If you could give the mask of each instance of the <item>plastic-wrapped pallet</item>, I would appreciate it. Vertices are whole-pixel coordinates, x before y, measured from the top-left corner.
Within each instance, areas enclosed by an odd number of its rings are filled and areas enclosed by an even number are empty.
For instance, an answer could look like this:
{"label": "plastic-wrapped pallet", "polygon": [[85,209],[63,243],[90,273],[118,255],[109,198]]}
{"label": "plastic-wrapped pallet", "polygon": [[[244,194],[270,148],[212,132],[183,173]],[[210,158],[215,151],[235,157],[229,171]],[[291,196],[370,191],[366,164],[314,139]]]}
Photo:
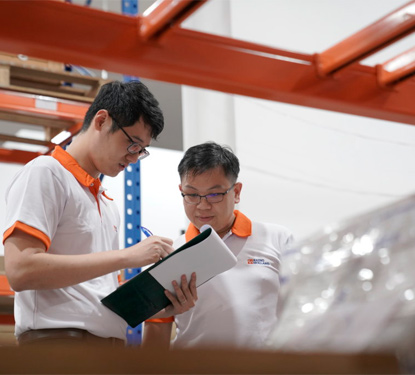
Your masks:
{"label": "plastic-wrapped pallet", "polygon": [[328,227],[311,237],[296,244],[282,256],[282,297],[283,305],[279,324],[268,341],[271,348],[290,351],[383,352],[393,352],[408,358],[415,353],[415,195],[351,220]]}

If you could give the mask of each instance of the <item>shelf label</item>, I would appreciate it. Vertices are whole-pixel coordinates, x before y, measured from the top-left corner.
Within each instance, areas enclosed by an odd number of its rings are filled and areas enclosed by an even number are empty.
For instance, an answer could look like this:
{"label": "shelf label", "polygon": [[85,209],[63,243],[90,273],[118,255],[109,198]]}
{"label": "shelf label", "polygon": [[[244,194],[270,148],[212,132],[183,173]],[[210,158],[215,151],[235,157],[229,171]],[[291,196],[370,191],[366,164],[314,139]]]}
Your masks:
{"label": "shelf label", "polygon": [[43,97],[37,97],[35,101],[35,107],[41,109],[51,110],[55,111],[58,109],[58,105],[57,100],[53,98]]}

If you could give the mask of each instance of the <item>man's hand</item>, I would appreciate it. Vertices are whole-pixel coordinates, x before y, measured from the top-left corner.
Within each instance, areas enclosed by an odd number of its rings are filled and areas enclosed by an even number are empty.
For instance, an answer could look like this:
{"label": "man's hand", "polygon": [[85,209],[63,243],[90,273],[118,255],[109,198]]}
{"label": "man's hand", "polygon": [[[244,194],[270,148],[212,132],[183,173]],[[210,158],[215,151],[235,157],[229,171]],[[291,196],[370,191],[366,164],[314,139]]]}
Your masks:
{"label": "man's hand", "polygon": [[138,268],[152,264],[157,262],[161,259],[165,257],[174,251],[174,248],[172,247],[173,241],[168,238],[154,235],[149,237],[130,247],[125,250],[129,253],[128,254],[127,260],[129,264],[126,268]]}
{"label": "man's hand", "polygon": [[176,281],[173,281],[172,284],[175,290],[176,296],[167,290],[165,290],[165,294],[171,302],[171,304],[151,318],[161,318],[168,317],[174,315],[178,315],[188,311],[195,306],[197,299],[196,279],[196,275],[193,271],[189,284],[185,275],[182,275],[180,287]]}

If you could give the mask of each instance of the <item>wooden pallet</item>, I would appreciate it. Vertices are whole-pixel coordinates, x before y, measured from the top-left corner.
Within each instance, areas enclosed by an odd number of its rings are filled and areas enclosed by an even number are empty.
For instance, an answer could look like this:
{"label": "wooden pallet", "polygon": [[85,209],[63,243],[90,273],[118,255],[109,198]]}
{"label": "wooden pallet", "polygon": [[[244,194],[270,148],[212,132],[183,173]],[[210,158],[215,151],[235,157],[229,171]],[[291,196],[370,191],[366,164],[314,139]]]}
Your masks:
{"label": "wooden pallet", "polygon": [[[96,77],[65,71],[65,65],[60,63],[4,53],[0,52],[0,89],[1,95],[10,94],[6,102],[0,102],[0,121],[8,123],[18,123],[30,126],[33,125],[43,127],[45,134],[44,140],[29,139],[6,132],[0,132],[0,144],[7,141],[44,146],[50,151],[55,146],[50,141],[56,135],[65,129],[74,135],[79,130],[84,116],[80,117],[78,112],[84,112],[93,100],[102,85],[108,81]],[[28,157],[28,152],[4,149],[0,149],[0,160],[8,162],[19,162],[26,163],[28,159],[38,156],[39,152],[31,152]],[[39,109],[34,102],[49,100],[56,101],[56,110],[51,108]],[[10,96],[14,97],[17,102],[10,103]],[[23,96],[28,99],[22,104]],[[63,105],[65,110],[58,110]]]}
{"label": "wooden pallet", "polygon": [[65,64],[36,59],[23,59],[15,55],[0,53],[0,88],[15,91],[85,102],[92,102],[102,84],[107,81],[100,78],[65,71]]}

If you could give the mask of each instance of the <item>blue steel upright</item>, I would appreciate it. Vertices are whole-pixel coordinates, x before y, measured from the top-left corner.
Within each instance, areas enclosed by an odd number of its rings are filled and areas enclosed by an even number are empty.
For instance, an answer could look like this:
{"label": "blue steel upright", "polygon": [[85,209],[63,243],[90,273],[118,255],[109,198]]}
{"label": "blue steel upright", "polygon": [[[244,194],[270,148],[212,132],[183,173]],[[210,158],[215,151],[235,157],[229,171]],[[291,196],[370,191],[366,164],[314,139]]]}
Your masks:
{"label": "blue steel upright", "polygon": [[[121,0],[122,12],[122,14],[126,15],[137,16],[138,14],[139,5],[138,4],[138,0]],[[125,81],[137,80],[137,77],[127,75],[123,75]]]}
{"label": "blue steel upright", "polygon": [[[140,160],[137,163],[127,168],[124,173],[125,173],[125,246],[128,247],[141,241],[141,233],[140,229],[141,221],[140,176]],[[127,345],[137,345],[141,344],[142,328],[141,324],[134,328],[130,327],[127,328]],[[139,268],[129,268],[124,270],[124,274],[125,280],[130,279],[138,274],[142,270]]]}
{"label": "blue steel upright", "polygon": [[[137,163],[129,167],[125,171],[125,245],[130,246],[141,241],[141,234],[140,227],[141,223],[140,168],[140,160]],[[129,326],[127,329],[127,344],[129,345],[136,346],[141,344],[142,332],[142,326],[141,324],[134,328]],[[121,0],[122,15],[138,16],[138,0]],[[125,281],[140,273],[141,269],[139,268],[131,268],[125,270],[124,273]],[[135,77],[124,75],[124,81],[138,80]]]}

